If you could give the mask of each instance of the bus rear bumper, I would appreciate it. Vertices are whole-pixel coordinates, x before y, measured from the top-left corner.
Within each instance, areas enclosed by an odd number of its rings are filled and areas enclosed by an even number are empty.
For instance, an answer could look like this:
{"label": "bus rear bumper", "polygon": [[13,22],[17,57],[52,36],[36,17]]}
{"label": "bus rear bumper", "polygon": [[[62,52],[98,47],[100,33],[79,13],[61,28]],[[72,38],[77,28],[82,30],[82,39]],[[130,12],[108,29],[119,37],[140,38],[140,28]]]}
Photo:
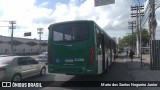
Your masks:
{"label": "bus rear bumper", "polygon": [[84,67],[80,66],[73,67],[65,66],[56,66],[50,65],[52,66],[48,65],[49,70],[48,68],[49,73],[58,73],[72,75],[96,75],[97,74],[96,69],[88,69]]}

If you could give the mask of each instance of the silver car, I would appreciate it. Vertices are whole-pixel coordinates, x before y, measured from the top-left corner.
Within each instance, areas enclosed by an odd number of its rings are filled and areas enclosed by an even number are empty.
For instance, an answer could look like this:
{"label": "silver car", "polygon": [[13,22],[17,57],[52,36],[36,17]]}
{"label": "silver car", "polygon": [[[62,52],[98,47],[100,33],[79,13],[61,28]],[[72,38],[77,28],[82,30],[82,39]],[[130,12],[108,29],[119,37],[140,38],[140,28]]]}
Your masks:
{"label": "silver car", "polygon": [[37,56],[36,60],[39,62],[43,62],[47,64],[48,60],[48,53],[46,52],[42,52],[41,54]]}
{"label": "silver car", "polygon": [[0,57],[6,57],[10,55],[8,55],[0,55]]}
{"label": "silver car", "polygon": [[44,63],[40,63],[33,59],[33,58],[25,56],[9,56],[7,57],[0,57],[0,81],[20,81],[25,78],[36,75],[38,75],[38,74],[43,76],[44,75],[46,74],[46,65]]}

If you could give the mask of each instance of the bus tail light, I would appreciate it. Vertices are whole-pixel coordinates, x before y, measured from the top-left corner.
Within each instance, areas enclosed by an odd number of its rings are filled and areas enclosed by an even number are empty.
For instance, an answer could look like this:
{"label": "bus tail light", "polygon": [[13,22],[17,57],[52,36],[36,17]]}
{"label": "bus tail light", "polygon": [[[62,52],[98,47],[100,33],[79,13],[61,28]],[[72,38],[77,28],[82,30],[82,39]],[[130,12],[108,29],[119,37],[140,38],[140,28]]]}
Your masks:
{"label": "bus tail light", "polygon": [[90,47],[89,58],[88,64],[91,65],[93,61],[94,51],[93,46],[91,49]]}
{"label": "bus tail light", "polygon": [[48,48],[48,63],[51,64],[52,63],[53,65],[52,55],[51,50],[52,49]]}

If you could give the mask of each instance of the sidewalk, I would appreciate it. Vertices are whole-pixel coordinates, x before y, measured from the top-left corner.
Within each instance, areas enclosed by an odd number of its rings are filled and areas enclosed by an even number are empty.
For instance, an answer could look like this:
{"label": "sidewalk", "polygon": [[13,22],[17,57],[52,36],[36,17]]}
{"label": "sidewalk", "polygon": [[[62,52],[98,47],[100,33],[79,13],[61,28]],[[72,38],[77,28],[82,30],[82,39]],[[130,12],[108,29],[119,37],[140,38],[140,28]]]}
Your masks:
{"label": "sidewalk", "polygon": [[151,70],[150,67],[150,58],[149,54],[145,55],[142,55],[142,66],[141,68],[141,63],[140,58],[134,58],[132,63],[130,59],[131,58],[126,58],[126,62],[128,69],[128,71],[130,74],[134,79],[134,81],[160,81],[160,70]]}

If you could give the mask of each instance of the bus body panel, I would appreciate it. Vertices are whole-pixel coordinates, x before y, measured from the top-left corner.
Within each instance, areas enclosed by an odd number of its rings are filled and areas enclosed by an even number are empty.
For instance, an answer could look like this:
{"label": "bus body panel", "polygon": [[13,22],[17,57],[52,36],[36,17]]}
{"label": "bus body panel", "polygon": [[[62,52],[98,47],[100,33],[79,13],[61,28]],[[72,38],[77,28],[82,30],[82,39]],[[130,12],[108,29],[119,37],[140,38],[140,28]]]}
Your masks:
{"label": "bus body panel", "polygon": [[[102,67],[102,56],[101,54],[100,56],[98,52],[97,55],[98,59],[97,57],[98,65],[98,74],[102,73],[103,72]],[[97,51],[100,52],[102,51],[98,49]]]}
{"label": "bus body panel", "polygon": [[[106,40],[113,40],[99,27],[98,26],[94,21],[83,20],[81,21],[72,21],[59,23],[50,25],[49,28],[48,48],[48,69],[49,73],[58,73],[74,75],[97,75],[102,73],[111,65],[112,61],[111,43]],[[84,35],[83,32],[83,31],[87,32],[88,29],[88,38],[81,39],[84,37],[82,36],[77,36],[80,35]],[[80,32],[77,34],[71,32],[73,31],[77,31],[77,33],[80,28]],[[98,28],[101,33],[98,36],[97,31],[97,30]],[[101,37],[100,39],[101,43],[97,42],[99,40],[99,36]],[[76,40],[77,37],[81,37],[80,38]],[[110,48],[107,47],[111,46],[110,47]],[[86,28],[87,26],[87,30]]]}
{"label": "bus body panel", "polygon": [[[53,62],[52,64],[48,64],[49,70],[49,72],[53,73],[57,73],[74,74],[97,74],[97,68],[95,59],[95,55],[94,55],[93,56],[93,60],[91,65],[88,65],[89,56],[90,52],[90,49],[93,48],[94,54],[95,54],[94,37],[92,34],[94,33],[92,29],[95,29],[93,28],[92,27],[93,23],[88,23],[89,35],[88,39],[84,40],[69,42],[51,42],[49,43],[53,46],[49,46],[49,49],[53,50],[52,55],[49,57],[52,57]],[[50,29],[50,33],[53,33],[52,30],[53,29]],[[52,37],[50,37],[50,40],[52,40]],[[80,21],[79,23],[81,23]],[[80,32],[79,34],[81,34]],[[72,22],[71,23],[72,25]]]}

